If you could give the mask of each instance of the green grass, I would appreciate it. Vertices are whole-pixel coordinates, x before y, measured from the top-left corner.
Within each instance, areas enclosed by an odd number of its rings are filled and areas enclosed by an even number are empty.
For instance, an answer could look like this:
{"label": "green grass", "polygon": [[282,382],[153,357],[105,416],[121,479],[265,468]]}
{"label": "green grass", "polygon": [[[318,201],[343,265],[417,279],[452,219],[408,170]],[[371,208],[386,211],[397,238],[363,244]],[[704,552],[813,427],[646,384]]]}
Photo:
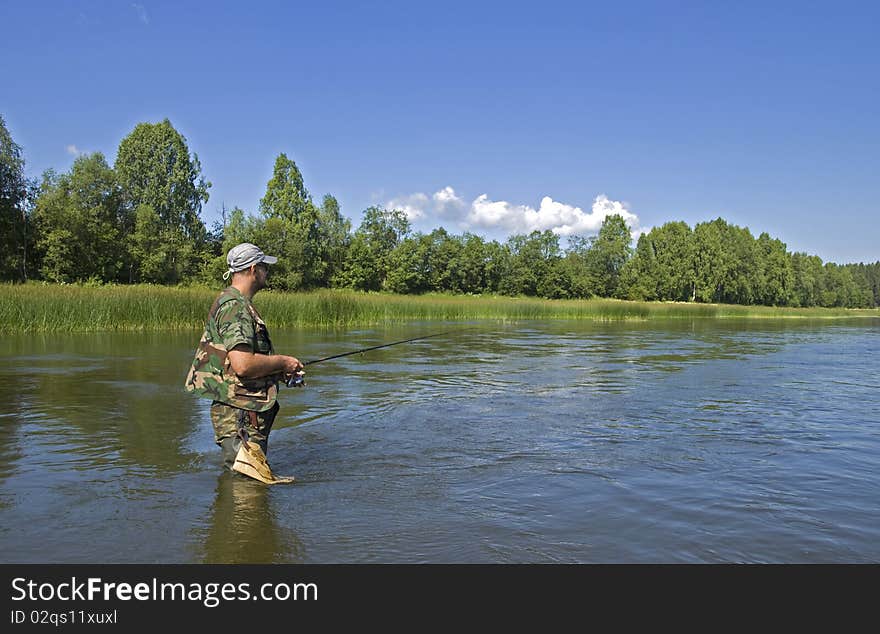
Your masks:
{"label": "green grass", "polygon": [[[880,317],[880,309],[777,308],[773,307],[655,302],[636,302],[607,299],[576,300],[440,295],[410,296],[330,290],[306,293],[285,293],[264,291],[257,295],[255,304],[272,328],[297,327],[341,328],[422,321],[462,321],[485,320],[500,322],[566,319],[609,321],[684,318],[809,318]],[[22,285],[2,284],[0,288],[0,332],[195,330],[203,327],[207,310],[218,291],[214,289],[141,285],[130,286]]]}

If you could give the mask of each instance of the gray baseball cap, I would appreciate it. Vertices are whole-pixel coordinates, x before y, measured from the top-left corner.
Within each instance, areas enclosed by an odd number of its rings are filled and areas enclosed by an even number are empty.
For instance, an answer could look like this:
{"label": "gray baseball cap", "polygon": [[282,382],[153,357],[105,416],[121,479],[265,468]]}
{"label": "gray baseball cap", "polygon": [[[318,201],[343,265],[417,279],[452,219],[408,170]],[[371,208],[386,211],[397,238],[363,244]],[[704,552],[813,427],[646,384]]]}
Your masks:
{"label": "gray baseball cap", "polygon": [[250,266],[261,263],[270,264],[275,264],[277,261],[277,257],[265,255],[257,246],[251,243],[242,243],[230,249],[227,255],[227,261],[229,268],[224,276],[224,280],[232,273],[248,269]]}

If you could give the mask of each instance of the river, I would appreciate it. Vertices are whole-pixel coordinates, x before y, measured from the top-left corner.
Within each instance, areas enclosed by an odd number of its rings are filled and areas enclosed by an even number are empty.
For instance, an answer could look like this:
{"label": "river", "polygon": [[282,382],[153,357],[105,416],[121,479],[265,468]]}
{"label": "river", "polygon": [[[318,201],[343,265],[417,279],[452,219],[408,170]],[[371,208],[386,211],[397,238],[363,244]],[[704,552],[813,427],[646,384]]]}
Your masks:
{"label": "river", "polygon": [[280,388],[281,411],[270,439],[269,459],[276,473],[296,476],[295,485],[270,487],[223,472],[205,401],[184,392],[182,385],[199,333],[124,333],[6,336],[0,342],[0,378],[9,395],[0,405],[0,525],[5,563],[274,562],[294,563],[427,562],[433,563],[752,562],[880,562],[880,320],[760,320],[655,321],[640,323],[529,322],[513,324],[425,324],[341,332],[272,331],[276,349],[306,360],[445,330],[450,334],[309,366],[306,389]]}

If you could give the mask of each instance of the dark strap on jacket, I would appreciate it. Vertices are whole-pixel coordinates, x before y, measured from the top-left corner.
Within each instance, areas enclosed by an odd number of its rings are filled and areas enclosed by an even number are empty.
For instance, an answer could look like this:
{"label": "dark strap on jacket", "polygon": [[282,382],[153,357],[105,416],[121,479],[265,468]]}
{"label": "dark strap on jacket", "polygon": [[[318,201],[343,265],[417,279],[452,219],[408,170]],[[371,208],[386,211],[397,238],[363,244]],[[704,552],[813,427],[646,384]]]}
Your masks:
{"label": "dark strap on jacket", "polygon": [[238,435],[241,440],[246,442],[250,439],[246,429],[249,422],[252,428],[257,429],[257,424],[258,420],[256,411],[239,409],[239,411],[237,423]]}

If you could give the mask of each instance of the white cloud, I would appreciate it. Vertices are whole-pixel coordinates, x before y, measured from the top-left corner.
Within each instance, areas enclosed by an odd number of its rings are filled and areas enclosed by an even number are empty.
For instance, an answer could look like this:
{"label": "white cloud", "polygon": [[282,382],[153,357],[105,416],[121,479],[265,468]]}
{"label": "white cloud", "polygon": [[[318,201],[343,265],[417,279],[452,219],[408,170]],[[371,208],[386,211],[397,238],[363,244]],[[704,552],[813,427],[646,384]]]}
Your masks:
{"label": "white cloud", "polygon": [[588,213],[579,207],[556,201],[551,196],[545,196],[537,209],[527,205],[515,204],[502,200],[491,200],[487,194],[481,194],[469,204],[459,196],[450,185],[432,194],[416,193],[390,200],[384,205],[390,209],[401,209],[413,223],[438,225],[450,222],[463,230],[482,230],[506,237],[511,234],[550,230],[560,236],[596,234],[607,216],[617,214],[622,216],[630,228],[635,239],[640,234],[638,217],[630,211],[624,202],[612,200],[603,194],[596,196]]}
{"label": "white cloud", "polygon": [[138,18],[143,24],[147,25],[151,24],[145,8],[142,4],[136,3],[132,3],[131,6],[137,12]]}
{"label": "white cloud", "polygon": [[516,205],[503,201],[492,201],[485,193],[473,201],[470,211],[465,221],[467,226],[488,229],[502,229],[510,233],[526,233],[549,230],[560,236],[596,234],[607,216],[615,214],[621,215],[633,231],[638,227],[638,217],[629,210],[623,202],[611,200],[603,194],[596,197],[589,213],[578,207],[553,200],[550,196],[544,196],[537,210],[527,205]]}
{"label": "white cloud", "polygon": [[398,209],[404,212],[410,221],[437,219],[450,219],[455,220],[462,215],[467,206],[464,200],[459,198],[452,187],[448,186],[430,195],[423,193],[416,193],[388,201],[384,207],[391,209]]}
{"label": "white cloud", "polygon": [[514,232],[524,230],[530,215],[534,214],[534,210],[527,206],[514,205],[506,201],[493,201],[489,199],[487,194],[481,194],[473,202],[465,220],[465,226],[492,229],[504,229]]}
{"label": "white cloud", "polygon": [[84,153],[73,144],[68,144],[65,149],[68,154],[75,157]]}
{"label": "white cloud", "polygon": [[451,215],[461,213],[467,206],[464,200],[457,196],[454,190],[451,186],[446,186],[445,188],[433,194],[432,199],[438,212],[442,215]]}
{"label": "white cloud", "polygon": [[638,227],[638,220],[637,216],[629,211],[628,206],[625,202],[610,200],[605,194],[600,194],[594,201],[592,207],[592,216],[599,218],[597,226],[597,230],[607,216],[616,214],[622,216],[630,227]]}
{"label": "white cloud", "polygon": [[397,209],[403,211],[410,221],[416,221],[425,217],[428,211],[430,204],[430,199],[425,193],[416,193],[400,198],[394,199],[386,203],[385,207],[389,209]]}

